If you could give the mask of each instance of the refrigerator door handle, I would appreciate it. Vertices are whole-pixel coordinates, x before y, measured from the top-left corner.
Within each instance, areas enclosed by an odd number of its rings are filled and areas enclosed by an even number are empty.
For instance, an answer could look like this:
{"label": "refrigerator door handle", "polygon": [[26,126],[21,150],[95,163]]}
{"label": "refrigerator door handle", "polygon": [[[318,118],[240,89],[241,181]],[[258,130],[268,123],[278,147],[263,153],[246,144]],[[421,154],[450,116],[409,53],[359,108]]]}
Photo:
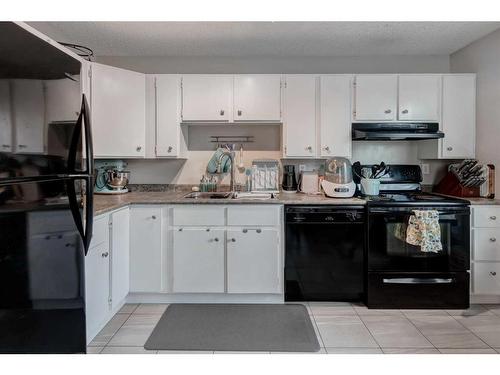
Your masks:
{"label": "refrigerator door handle", "polygon": [[[80,178],[70,179],[66,181],[70,209],[78,231],[82,239],[84,245],[85,255],[87,255],[92,237],[93,227],[93,220],[94,216],[93,211],[93,176],[89,176],[84,178]],[[75,182],[80,180],[85,182],[85,223],[84,225],[80,210],[80,206],[77,197],[77,193],[75,187]]]}
{"label": "refrigerator door handle", "polygon": [[[88,103],[85,94],[82,94],[82,101],[80,113],[75,126],[69,150],[68,161],[68,174],[81,174],[92,175],[94,172],[93,147],[91,127]],[[82,131],[85,136],[85,170],[78,170],[76,165],[78,153],[78,149],[80,142]]]}

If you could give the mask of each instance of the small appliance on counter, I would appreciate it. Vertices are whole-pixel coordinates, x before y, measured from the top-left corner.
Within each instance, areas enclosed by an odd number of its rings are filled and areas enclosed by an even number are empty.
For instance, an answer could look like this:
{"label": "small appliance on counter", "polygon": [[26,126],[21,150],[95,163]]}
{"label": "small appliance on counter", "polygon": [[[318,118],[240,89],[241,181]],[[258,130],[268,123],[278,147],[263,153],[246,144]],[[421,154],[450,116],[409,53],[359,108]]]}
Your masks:
{"label": "small appliance on counter", "polygon": [[274,159],[258,159],[252,161],[251,176],[251,191],[254,192],[279,193],[279,171],[280,173],[279,161]]}
{"label": "small appliance on counter", "polygon": [[293,165],[286,165],[284,166],[283,167],[283,172],[282,191],[285,193],[296,193],[297,191],[297,183],[295,171],[295,166]]}
{"label": "small appliance on counter", "polygon": [[123,194],[129,192],[127,187],[129,180],[130,172],[125,170],[127,163],[121,160],[96,160],[95,162],[96,176],[94,190],[95,194]]}
{"label": "small appliance on counter", "polygon": [[458,164],[450,164],[447,173],[441,181],[435,186],[434,191],[438,193],[460,197],[474,197],[495,198],[495,170],[494,165],[490,164],[485,165],[479,164],[477,160],[471,159],[467,159]]}
{"label": "small appliance on counter", "polygon": [[348,159],[341,157],[335,157],[325,161],[325,175],[321,185],[326,195],[335,198],[348,198],[353,196],[356,190],[356,186],[353,180],[352,165]]}
{"label": "small appliance on counter", "polygon": [[301,193],[313,195],[322,193],[320,191],[319,175],[318,171],[302,171],[300,175],[299,182],[299,190]]}

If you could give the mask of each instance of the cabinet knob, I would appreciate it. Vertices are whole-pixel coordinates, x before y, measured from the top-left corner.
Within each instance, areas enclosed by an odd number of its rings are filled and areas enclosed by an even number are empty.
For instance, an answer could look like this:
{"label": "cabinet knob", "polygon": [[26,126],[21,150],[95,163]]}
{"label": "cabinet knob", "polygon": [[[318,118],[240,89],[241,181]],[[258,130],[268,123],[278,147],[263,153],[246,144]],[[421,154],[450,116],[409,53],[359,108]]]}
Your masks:
{"label": "cabinet knob", "polygon": [[490,274],[492,276],[496,276],[497,273],[495,271],[491,271]]}
{"label": "cabinet knob", "polygon": [[306,150],[311,151],[312,151],[312,146],[308,146],[307,145]]}
{"label": "cabinet knob", "polygon": [[169,146],[167,150],[168,153],[172,152],[173,148],[172,146]]}
{"label": "cabinet knob", "polygon": [[238,110],[237,113],[238,116],[241,116],[242,114],[242,110]]}
{"label": "cabinet knob", "polygon": [[142,150],[142,146],[137,146],[136,149],[137,152],[140,152]]}
{"label": "cabinet knob", "polygon": [[496,216],[490,216],[491,221],[492,220],[496,220]]}
{"label": "cabinet knob", "polygon": [[210,230],[210,228],[208,228],[207,227],[206,232],[209,232]]}
{"label": "cabinet knob", "polygon": [[391,109],[387,109],[383,112],[386,114],[390,114],[392,112]]}
{"label": "cabinet knob", "polygon": [[329,152],[330,150],[329,146],[326,146],[322,149],[325,151]]}
{"label": "cabinet knob", "polygon": [[10,145],[4,144],[1,146],[4,148],[10,148]]}
{"label": "cabinet knob", "polygon": [[256,233],[260,233],[263,231],[261,229],[257,229],[256,232]]}
{"label": "cabinet knob", "polygon": [[214,241],[217,242],[220,240],[216,237],[215,239],[214,237]]}
{"label": "cabinet knob", "polygon": [[154,220],[157,218],[155,217],[157,216],[153,215],[150,217]]}
{"label": "cabinet knob", "polygon": [[100,255],[104,258],[108,257],[109,253],[107,252],[105,252]]}
{"label": "cabinet knob", "polygon": [[23,144],[19,144],[18,147],[21,148],[27,148],[27,146]]}
{"label": "cabinet knob", "polygon": [[403,109],[405,110],[402,110],[402,114],[408,114],[409,111],[407,109]]}
{"label": "cabinet knob", "polygon": [[453,147],[449,146],[448,148],[447,146],[447,151],[452,151],[453,149]]}
{"label": "cabinet knob", "polygon": [[183,228],[179,228],[178,231],[181,232],[183,231]]}
{"label": "cabinet knob", "polygon": [[491,243],[492,242],[496,242],[496,238],[494,237],[493,237],[489,239]]}
{"label": "cabinet knob", "polygon": [[224,116],[225,111],[224,110],[220,110],[220,112],[219,112],[221,116]]}
{"label": "cabinet knob", "polygon": [[234,238],[232,238],[227,241],[229,242],[236,242],[236,239]]}

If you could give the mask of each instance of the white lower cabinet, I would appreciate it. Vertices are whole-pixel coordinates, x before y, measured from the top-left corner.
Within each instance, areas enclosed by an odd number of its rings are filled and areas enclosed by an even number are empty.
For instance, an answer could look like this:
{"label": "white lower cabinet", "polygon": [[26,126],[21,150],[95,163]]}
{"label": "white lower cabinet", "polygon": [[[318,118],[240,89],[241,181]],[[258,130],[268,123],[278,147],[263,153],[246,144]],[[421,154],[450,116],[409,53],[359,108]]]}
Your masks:
{"label": "white lower cabinet", "polygon": [[111,250],[111,292],[112,308],[115,309],[120,305],[129,293],[130,265],[129,239],[130,219],[129,208],[125,208],[111,214],[110,217],[111,234],[110,238]]}
{"label": "white lower cabinet", "polygon": [[500,218],[500,206],[490,205],[472,205],[472,211],[471,223],[472,228],[471,233],[471,253],[472,295],[486,296],[487,300],[473,301],[474,302],[498,302],[500,298],[500,222],[497,218]]}
{"label": "white lower cabinet", "polygon": [[180,228],[173,231],[173,276],[172,291],[176,293],[224,293],[224,239],[225,235],[224,230],[220,229],[202,228]]}
{"label": "white lower cabinet", "polygon": [[130,208],[130,292],[162,292],[162,269],[163,265],[162,258],[162,209],[158,206],[139,206]]}
{"label": "white lower cabinet", "polygon": [[229,229],[227,233],[227,293],[280,293],[280,276],[281,254],[279,246],[279,233],[276,229],[248,228],[242,228],[238,229]]}
{"label": "white lower cabinet", "polygon": [[94,232],[106,234],[104,237],[95,235],[85,259],[85,290],[86,312],[87,337],[89,343],[106,322],[107,316],[110,310],[109,301],[110,303],[110,268],[109,245],[109,238],[107,234],[108,220],[108,215],[103,215],[94,220]]}

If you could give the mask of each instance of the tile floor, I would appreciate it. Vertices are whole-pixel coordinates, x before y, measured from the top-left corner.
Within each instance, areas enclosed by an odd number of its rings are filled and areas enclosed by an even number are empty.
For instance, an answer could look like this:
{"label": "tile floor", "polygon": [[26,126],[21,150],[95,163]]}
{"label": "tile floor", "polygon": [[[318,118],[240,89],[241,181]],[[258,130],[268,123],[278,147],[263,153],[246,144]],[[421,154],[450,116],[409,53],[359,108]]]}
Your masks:
{"label": "tile floor", "polygon": [[[444,353],[465,354],[500,353],[500,305],[473,305],[469,310],[379,310],[367,309],[363,304],[340,303],[322,303],[310,302],[303,304],[307,307],[320,344],[322,348],[318,353],[346,354],[373,354],[377,353],[394,354],[421,354]],[[147,351],[142,347],[168,305],[164,304],[126,304],[111,320],[88,346],[88,354],[169,354],[190,353],[205,354],[234,353],[228,352]]]}

